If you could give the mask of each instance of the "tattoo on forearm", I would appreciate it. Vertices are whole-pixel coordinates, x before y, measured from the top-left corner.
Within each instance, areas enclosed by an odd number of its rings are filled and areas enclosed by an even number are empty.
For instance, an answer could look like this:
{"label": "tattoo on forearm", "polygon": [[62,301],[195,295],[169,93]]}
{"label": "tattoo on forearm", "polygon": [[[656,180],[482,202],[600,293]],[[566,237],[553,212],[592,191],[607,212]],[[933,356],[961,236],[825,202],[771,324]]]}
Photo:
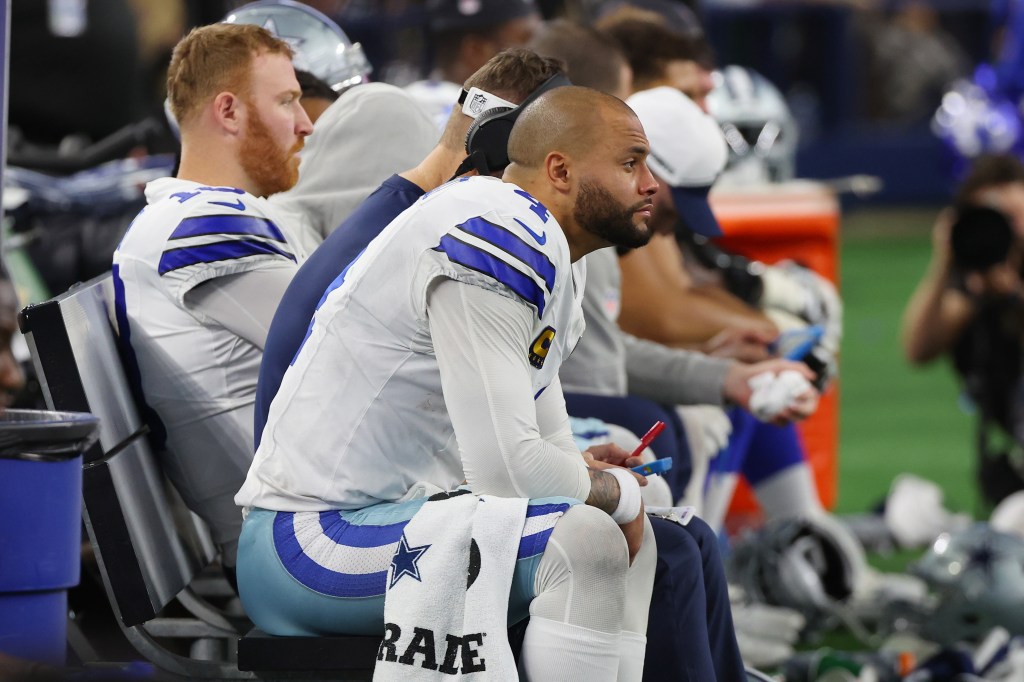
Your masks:
{"label": "tattoo on forearm", "polygon": [[604,471],[596,469],[588,469],[591,481],[591,492],[585,504],[599,508],[610,514],[614,512],[618,504],[620,495],[619,483],[615,477]]}

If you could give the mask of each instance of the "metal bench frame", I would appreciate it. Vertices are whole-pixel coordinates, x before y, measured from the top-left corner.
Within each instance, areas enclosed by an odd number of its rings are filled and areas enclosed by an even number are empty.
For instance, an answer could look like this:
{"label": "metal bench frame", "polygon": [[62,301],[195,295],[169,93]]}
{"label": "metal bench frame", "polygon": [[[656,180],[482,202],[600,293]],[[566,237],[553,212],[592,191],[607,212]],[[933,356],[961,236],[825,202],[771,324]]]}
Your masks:
{"label": "metal bench frame", "polygon": [[[136,406],[120,357],[113,320],[113,281],[109,273],[72,288],[67,293],[23,310],[19,317],[49,409],[91,412],[100,418],[100,439],[83,457],[83,517],[110,604],[126,638],[143,657],[166,672],[184,677],[209,679],[296,678],[370,679],[379,641],[378,637],[273,637],[247,627],[204,600],[201,574],[216,558],[216,549],[204,524],[187,510],[163,475],[147,439],[148,430]],[[167,637],[193,640],[189,657],[170,651],[159,639]],[[193,617],[171,619],[161,614],[176,599]]]}

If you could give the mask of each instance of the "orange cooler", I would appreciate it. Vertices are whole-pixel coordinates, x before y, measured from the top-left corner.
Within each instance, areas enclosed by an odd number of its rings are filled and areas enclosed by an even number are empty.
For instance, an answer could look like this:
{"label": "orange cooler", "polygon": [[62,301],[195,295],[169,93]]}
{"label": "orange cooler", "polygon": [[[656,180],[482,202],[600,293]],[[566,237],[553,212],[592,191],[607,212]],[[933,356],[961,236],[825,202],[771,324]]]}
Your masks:
{"label": "orange cooler", "polygon": [[[838,285],[838,236],[840,220],[840,208],[835,194],[823,184],[807,181],[795,181],[770,186],[713,189],[709,200],[725,235],[716,242],[724,249],[767,263],[790,259],[809,267]],[[834,381],[823,396],[815,414],[798,426],[823,504],[831,510],[836,503],[838,462],[838,409],[839,387]],[[730,516],[746,516],[757,512],[757,504],[748,485],[741,481],[730,510]]]}

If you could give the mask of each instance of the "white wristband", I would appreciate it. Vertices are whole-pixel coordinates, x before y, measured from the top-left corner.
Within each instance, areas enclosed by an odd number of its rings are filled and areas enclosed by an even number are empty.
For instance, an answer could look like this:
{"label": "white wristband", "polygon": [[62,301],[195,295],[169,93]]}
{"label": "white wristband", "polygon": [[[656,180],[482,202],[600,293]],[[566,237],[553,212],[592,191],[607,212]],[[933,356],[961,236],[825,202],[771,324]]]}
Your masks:
{"label": "white wristband", "polygon": [[615,510],[611,515],[613,521],[620,525],[626,524],[636,519],[641,510],[641,495],[639,483],[629,470],[619,467],[602,470],[616,477],[619,484],[619,501]]}

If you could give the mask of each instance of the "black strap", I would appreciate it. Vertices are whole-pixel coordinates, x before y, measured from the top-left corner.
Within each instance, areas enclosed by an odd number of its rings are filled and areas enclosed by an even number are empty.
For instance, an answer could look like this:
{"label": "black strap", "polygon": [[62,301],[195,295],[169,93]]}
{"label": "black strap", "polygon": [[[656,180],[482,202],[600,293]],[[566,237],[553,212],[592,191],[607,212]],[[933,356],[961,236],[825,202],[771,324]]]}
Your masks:
{"label": "black strap", "polygon": [[462,162],[449,180],[449,182],[470,171],[476,169],[472,156],[467,156]]}

